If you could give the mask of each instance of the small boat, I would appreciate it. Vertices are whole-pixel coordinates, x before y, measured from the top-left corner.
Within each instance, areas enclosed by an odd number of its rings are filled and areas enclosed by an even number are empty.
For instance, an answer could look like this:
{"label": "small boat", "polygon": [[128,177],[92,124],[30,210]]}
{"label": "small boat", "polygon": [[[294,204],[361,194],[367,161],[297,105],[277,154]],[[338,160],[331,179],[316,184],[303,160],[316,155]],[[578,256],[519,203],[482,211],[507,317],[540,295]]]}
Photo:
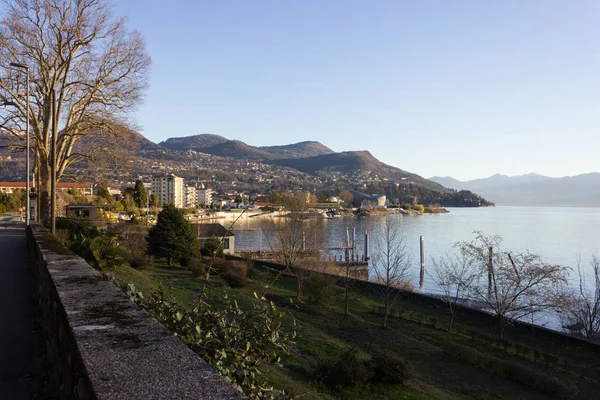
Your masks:
{"label": "small boat", "polygon": [[336,209],[328,209],[322,213],[323,217],[328,219],[337,218],[342,216],[340,212]]}

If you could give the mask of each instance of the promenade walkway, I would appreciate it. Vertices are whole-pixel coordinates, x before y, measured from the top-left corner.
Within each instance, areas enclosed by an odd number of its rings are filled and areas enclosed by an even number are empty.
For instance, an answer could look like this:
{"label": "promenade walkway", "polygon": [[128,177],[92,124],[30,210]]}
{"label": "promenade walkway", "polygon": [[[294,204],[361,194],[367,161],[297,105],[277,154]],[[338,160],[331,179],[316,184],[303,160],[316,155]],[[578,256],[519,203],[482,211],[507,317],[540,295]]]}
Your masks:
{"label": "promenade walkway", "polygon": [[25,228],[19,217],[0,216],[0,394],[0,399],[20,400],[25,399],[36,399],[44,397],[40,394],[41,382],[41,372],[42,366],[39,347],[40,343],[39,336],[36,329],[36,316],[35,309],[32,305],[30,272],[28,266],[28,255],[26,249]]}

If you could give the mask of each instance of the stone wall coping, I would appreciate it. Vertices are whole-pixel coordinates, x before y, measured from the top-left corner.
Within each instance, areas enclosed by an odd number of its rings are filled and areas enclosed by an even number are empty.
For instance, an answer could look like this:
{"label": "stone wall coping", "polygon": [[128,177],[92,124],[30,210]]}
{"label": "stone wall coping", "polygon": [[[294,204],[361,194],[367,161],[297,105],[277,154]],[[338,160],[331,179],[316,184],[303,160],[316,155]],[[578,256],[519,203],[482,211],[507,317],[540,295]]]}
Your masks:
{"label": "stone wall coping", "polygon": [[79,398],[119,399],[244,399],[243,395],[167,329],[134,303],[111,282],[103,279],[101,274],[79,257],[66,250],[57,240],[41,227],[32,225],[32,236],[37,245],[38,259],[43,260],[58,296],[59,306],[64,310],[70,329],[67,334],[74,338],[79,355],[65,353],[63,357],[80,358],[92,388],[93,394],[75,396]]}

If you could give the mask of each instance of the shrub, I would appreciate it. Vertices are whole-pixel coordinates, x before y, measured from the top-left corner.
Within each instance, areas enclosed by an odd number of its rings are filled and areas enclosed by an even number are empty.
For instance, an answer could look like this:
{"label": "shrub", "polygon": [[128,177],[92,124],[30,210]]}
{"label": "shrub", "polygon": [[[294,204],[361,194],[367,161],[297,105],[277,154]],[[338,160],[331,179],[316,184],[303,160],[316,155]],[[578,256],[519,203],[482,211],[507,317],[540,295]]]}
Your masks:
{"label": "shrub", "polygon": [[220,258],[216,258],[210,263],[211,267],[211,273],[216,274],[227,271],[231,269],[231,262],[225,259]]}
{"label": "shrub", "polygon": [[325,301],[330,299],[334,293],[336,285],[337,279],[336,277],[318,273],[314,273],[307,279],[306,284],[306,290],[309,297],[316,302],[320,302]]}
{"label": "shrub", "polygon": [[198,277],[202,276],[206,274],[206,270],[205,266],[201,260],[197,258],[193,257],[184,257],[180,259],[180,265],[185,268],[191,271],[193,277]]}
{"label": "shrub", "polygon": [[359,353],[356,348],[352,348],[341,354],[337,360],[324,362],[319,365],[317,369],[317,378],[331,385],[338,385],[347,386],[359,384],[366,382],[373,377],[373,372],[372,365],[363,357]]}
{"label": "shrub", "polygon": [[237,302],[229,300],[225,295],[217,308],[211,305],[208,301],[191,310],[178,305],[162,291],[147,297],[138,292],[132,284],[124,288],[130,298],[139,304],[161,323],[174,333],[205,361],[211,364],[221,375],[238,387],[251,399],[280,399],[285,397],[285,393],[269,385],[264,377],[261,366],[270,363],[277,363],[282,353],[290,354],[290,348],[296,333],[287,329],[284,325],[287,313],[277,309],[273,303],[258,299],[250,304],[244,309],[240,308]]}
{"label": "shrub", "polygon": [[245,278],[248,273],[248,265],[246,262],[238,261],[231,261],[219,258],[215,258],[212,262],[211,271],[212,274],[217,274],[232,288],[240,288],[245,286],[246,282]]}
{"label": "shrub", "polygon": [[189,262],[191,258],[192,257],[181,257],[179,260],[180,266],[186,268],[189,266]]}
{"label": "shrub", "polygon": [[219,238],[213,237],[207,239],[202,249],[202,255],[212,257],[216,254],[216,257],[220,258],[224,257],[223,247]]}
{"label": "shrub", "polygon": [[198,277],[205,276],[206,274],[206,269],[204,265],[203,264],[199,264],[201,265],[189,267],[189,269],[192,273],[193,278],[194,277]]}
{"label": "shrub", "polygon": [[401,290],[409,292],[413,292],[414,290],[414,285],[409,281],[402,281],[395,285],[395,287]]}
{"label": "shrub", "polygon": [[143,270],[148,268],[150,265],[150,263],[147,257],[143,256],[130,256],[128,260],[130,266],[135,269],[139,270]]}
{"label": "shrub", "polygon": [[402,357],[395,351],[391,350],[391,351],[376,353],[373,357],[374,375],[373,379],[384,382],[398,383],[402,383],[411,378],[413,374],[413,368],[411,364],[406,363]]}
{"label": "shrub", "polygon": [[69,236],[69,231],[65,229],[57,229],[55,235],[56,239],[62,244],[66,247],[68,247],[70,243]]}
{"label": "shrub", "polygon": [[229,271],[232,271],[239,276],[244,278],[249,276],[249,272],[248,263],[243,261],[230,261],[229,264]]}
{"label": "shrub", "polygon": [[230,269],[219,274],[222,279],[232,288],[241,288],[245,286],[246,282],[245,278],[237,274],[234,270]]}

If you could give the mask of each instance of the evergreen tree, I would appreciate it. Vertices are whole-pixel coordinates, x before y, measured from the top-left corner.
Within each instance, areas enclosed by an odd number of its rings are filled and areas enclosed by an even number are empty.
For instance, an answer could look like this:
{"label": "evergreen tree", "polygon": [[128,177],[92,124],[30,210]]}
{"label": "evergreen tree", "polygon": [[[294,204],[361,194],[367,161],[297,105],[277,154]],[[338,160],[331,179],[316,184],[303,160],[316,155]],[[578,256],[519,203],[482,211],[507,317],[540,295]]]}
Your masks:
{"label": "evergreen tree", "polygon": [[137,207],[140,208],[145,207],[148,197],[147,199],[147,194],[143,183],[141,179],[138,179],[135,184],[135,186],[133,192],[133,198]]}
{"label": "evergreen tree", "polygon": [[97,187],[97,196],[105,199],[110,200],[112,199],[107,186],[105,182],[103,181],[99,183]]}
{"label": "evergreen tree", "polygon": [[149,205],[155,207],[159,205],[159,200],[157,195],[155,194],[151,194],[149,197]]}
{"label": "evergreen tree", "polygon": [[198,255],[198,242],[191,225],[183,216],[183,212],[170,203],[166,203],[163,207],[163,210],[158,214],[156,225],[151,228],[147,237],[148,248],[147,249],[148,254],[161,258],[162,257],[167,258],[168,264],[172,265],[173,258],[178,258]]}

